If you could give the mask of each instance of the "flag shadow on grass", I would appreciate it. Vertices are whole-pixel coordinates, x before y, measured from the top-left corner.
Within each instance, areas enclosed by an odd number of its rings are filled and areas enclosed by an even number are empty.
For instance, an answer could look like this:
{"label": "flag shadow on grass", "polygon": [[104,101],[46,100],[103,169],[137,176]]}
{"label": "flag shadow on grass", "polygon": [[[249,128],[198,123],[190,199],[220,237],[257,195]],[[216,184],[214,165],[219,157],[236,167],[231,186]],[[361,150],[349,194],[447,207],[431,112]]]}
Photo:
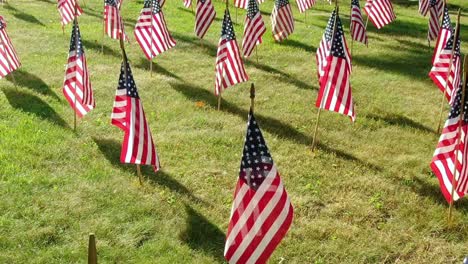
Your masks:
{"label": "flag shadow on grass", "polygon": [[85,50],[88,49],[101,53],[101,51],[104,51],[104,55],[110,55],[117,58],[121,58],[122,55],[114,50],[108,46],[107,45],[103,45],[96,40],[94,41],[82,40]]}
{"label": "flag shadow on grass", "polygon": [[[166,187],[172,191],[186,197],[191,200],[202,204],[207,205],[208,203],[195,196],[190,190],[176,180],[171,176],[161,170],[155,173],[152,166],[142,165],[141,169],[143,177],[149,181],[151,185],[155,185],[162,186]],[[95,142],[98,147],[100,151],[109,162],[115,167],[117,167],[126,172],[131,174],[135,177],[137,177],[136,165],[132,164],[125,164],[120,162],[121,143],[113,139],[104,139],[93,137],[93,141]]]}
{"label": "flag shadow on grass", "polygon": [[317,49],[317,48],[311,45],[308,45],[304,43],[300,42],[296,40],[291,39],[287,39],[283,41],[278,44],[282,46],[287,46],[296,48],[301,49],[307,52],[311,53],[316,51]]}
{"label": "flag shadow on grass", "polygon": [[15,8],[8,3],[9,4],[4,5],[4,8],[10,11],[14,11],[13,16],[18,19],[29,23],[41,25],[39,26],[45,26],[45,24],[44,24],[34,16],[26,13]]}
{"label": "flag shadow on grass", "polygon": [[[194,7],[194,11],[193,13],[191,10],[191,9],[184,8],[182,7],[178,7],[179,10],[194,15],[194,13],[195,11],[196,13],[196,7]],[[219,22],[223,20],[223,19],[218,17],[217,15],[214,19],[214,21],[219,21]],[[234,22],[236,21],[232,21],[234,25],[236,25],[238,24]],[[231,17],[232,19],[232,15],[231,13]]]}
{"label": "flag shadow on grass", "polygon": [[[180,77],[172,72],[166,69],[156,62],[152,61],[151,62],[153,65],[153,73],[159,74],[167,77],[172,78],[177,80],[182,81]],[[136,67],[144,70],[148,70],[149,73],[150,67],[150,61],[146,59],[140,57],[140,59],[138,63],[132,64]]]}
{"label": "flag shadow on grass", "polygon": [[377,121],[381,121],[389,125],[396,126],[398,126],[402,128],[411,128],[419,130],[428,133],[437,134],[435,130],[412,120],[405,116],[391,113],[387,113],[382,115],[372,114],[368,114],[364,115],[365,118],[370,119]]}
{"label": "flag shadow on grass", "polygon": [[211,223],[208,219],[188,205],[185,205],[185,209],[187,214],[186,229],[179,234],[179,239],[185,243],[194,250],[200,250],[213,256],[216,260],[220,262],[224,262],[223,251],[225,239],[225,235],[215,224]]}
{"label": "flag shadow on grass", "polygon": [[56,113],[56,111],[40,98],[32,94],[12,89],[3,89],[4,94],[12,107],[27,113],[30,113],[42,119],[47,120],[62,127],[70,129],[69,125]]}
{"label": "flag shadow on grass", "polygon": [[55,5],[58,3],[54,2],[50,1],[52,0],[35,0],[35,1],[51,4]]}
{"label": "flag shadow on grass", "polygon": [[[310,146],[312,142],[312,137],[297,130],[293,127],[274,118],[264,116],[260,114],[256,114],[256,118],[259,122],[261,127],[270,133],[282,138],[308,146]],[[213,109],[217,109],[217,97],[203,88],[197,87],[189,84],[171,83],[171,87],[183,95],[190,100],[194,102],[201,101],[207,102]],[[382,171],[382,168],[364,161],[350,154],[340,150],[334,149],[319,142],[316,147],[325,152],[333,154],[342,159],[352,161],[376,171]],[[240,108],[230,103],[224,99],[222,99],[221,106],[221,111],[222,111],[241,117],[247,123],[248,110]]]}
{"label": "flag shadow on grass", "polygon": [[[93,11],[95,10],[87,7],[83,7],[83,13],[90,16],[97,18],[102,24],[103,18],[103,14],[104,8],[103,6],[101,11]],[[125,26],[126,26],[129,28],[133,28],[137,22],[135,19],[130,19],[132,18],[125,17],[124,19],[123,17],[124,25]],[[106,37],[110,39],[107,35]],[[129,35],[128,33],[127,31],[127,35]],[[116,39],[115,42],[116,40],[118,44],[118,42]]]}
{"label": "flag shadow on grass", "polygon": [[[50,96],[59,101],[60,101],[60,99],[54,91],[50,89],[50,87],[41,79],[37,76],[23,70],[19,69],[19,70],[15,71],[12,73],[14,78],[15,78],[16,83],[20,86],[28,88],[43,95]],[[8,75],[6,78],[8,81],[14,83],[13,79],[11,75]]]}

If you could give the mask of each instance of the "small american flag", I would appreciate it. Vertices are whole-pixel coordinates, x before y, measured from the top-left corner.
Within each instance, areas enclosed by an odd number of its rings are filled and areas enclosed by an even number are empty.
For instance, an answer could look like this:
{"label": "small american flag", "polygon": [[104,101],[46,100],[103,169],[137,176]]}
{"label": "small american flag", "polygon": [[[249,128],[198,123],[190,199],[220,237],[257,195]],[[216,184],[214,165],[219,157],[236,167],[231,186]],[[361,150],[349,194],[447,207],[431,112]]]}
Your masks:
{"label": "small american flag", "polygon": [[234,0],[234,6],[238,8],[245,9],[249,8],[248,7],[248,4],[249,0]]}
{"label": "small american flag", "polygon": [[153,142],[152,135],[146,119],[142,104],[135,84],[130,66],[125,58],[122,63],[119,81],[116,93],[112,115],[112,124],[120,128],[125,132],[124,141],[122,147],[120,159],[122,163],[126,163],[148,165],[152,165],[155,171],[158,171],[160,167],[159,161],[155,146]]}
{"label": "small american flag", "polygon": [[262,35],[266,32],[266,28],[261,15],[258,5],[257,0],[249,0],[249,5],[245,22],[244,35],[242,43],[243,52],[245,58],[248,58],[252,53],[254,49],[258,44],[262,43]]}
{"label": "small american flag", "polygon": [[351,117],[353,122],[356,118],[350,83],[350,77],[351,69],[350,56],[347,47],[343,30],[339,16],[337,14],[336,21],[336,31],[330,46],[331,48],[326,60],[326,67],[323,75],[320,80],[320,89],[316,103],[316,107],[340,113]]}
{"label": "small american flag", "polygon": [[195,32],[197,36],[201,39],[203,38],[214,19],[216,15],[213,5],[211,1],[212,0],[197,0],[196,14],[195,23]]}
{"label": "small american flag", "polygon": [[365,11],[369,18],[375,26],[379,29],[388,24],[392,22],[397,18],[394,12],[393,7],[390,0],[367,0],[365,7]]}
{"label": "small american flag", "polygon": [[21,65],[15,49],[7,33],[6,28],[7,25],[6,22],[2,16],[0,16],[0,79],[6,76],[10,73],[19,68]]}
{"label": "small american flag", "polygon": [[230,15],[228,10],[226,9],[224,16],[222,27],[221,36],[218,46],[216,62],[216,70],[215,93],[218,97],[221,93],[221,92],[229,87],[239,83],[246,82],[248,79],[241,56],[236,39],[235,34]]}
{"label": "small american flag", "polygon": [[444,8],[442,24],[435,47],[434,52],[432,59],[432,64],[434,64],[435,58],[439,57],[441,51],[445,46],[446,45],[448,40],[451,36],[453,29],[450,18],[449,11],[447,6],[444,7]]}
{"label": "small american flag", "polygon": [[120,39],[123,33],[125,39],[127,39],[124,30],[124,26],[122,18],[120,14],[120,8],[123,0],[105,0],[104,18],[105,22],[105,33],[113,39]]}
{"label": "small american flag", "polygon": [[290,227],[293,217],[293,208],[276,167],[274,163],[259,127],[251,110],[249,115],[245,142],[238,180],[234,196],[224,253],[226,260],[230,263],[265,263],[286,234]]}
{"label": "small american flag", "polygon": [[422,16],[426,16],[429,9],[429,1],[431,0],[419,0],[419,12]]}
{"label": "small american flag", "polygon": [[[444,196],[449,203],[452,201],[451,192],[452,194],[452,184],[455,162],[455,153],[458,149],[454,196],[454,201],[459,199],[467,193],[468,189],[468,112],[468,96],[467,87],[465,87],[465,102],[462,103],[462,85],[460,85],[457,91],[447,120],[441,135],[430,166],[432,170],[439,180],[441,190]],[[458,130],[460,120],[461,122],[461,131]],[[461,117],[461,108],[463,104],[463,115]],[[460,141],[458,142],[459,137]]]}
{"label": "small american flag", "polygon": [[190,8],[192,5],[192,0],[184,0],[183,3],[186,8]]}
{"label": "small american flag", "polygon": [[309,9],[316,4],[315,0],[296,0],[297,5],[300,12],[300,13],[304,13],[305,11]]}
{"label": "small american flag", "polygon": [[95,107],[95,102],[88,72],[86,58],[81,39],[79,27],[75,19],[72,31],[70,44],[69,55],[63,87],[63,92],[65,97],[78,116],[81,117],[85,115]]}
{"label": "small american flag", "polygon": [[436,40],[435,39],[437,38],[440,28],[440,24],[439,19],[441,15],[440,12],[443,10],[439,10],[438,7],[437,0],[430,0],[430,14],[428,28],[428,37],[427,35],[428,41]]}
{"label": "small american flag", "polygon": [[351,26],[350,24],[351,37],[356,41],[358,41],[367,45],[368,44],[368,40],[365,25],[363,21],[360,7],[359,0],[352,0],[351,5]]}
{"label": "small american flag", "polygon": [[135,28],[134,35],[141,48],[149,60],[175,46],[176,42],[169,33],[163,13],[158,0],[145,0],[143,9],[142,9]]}
{"label": "small american flag", "polygon": [[290,4],[288,0],[275,0],[275,2],[271,17],[272,25],[272,30],[275,41],[281,41],[287,38],[291,34],[293,33],[294,29],[294,20]]}
{"label": "small american flag", "polygon": [[[455,34],[453,31],[444,48],[440,51],[439,56],[435,58],[433,66],[430,72],[429,71],[429,76],[438,87],[441,91],[445,93],[448,101],[452,103],[452,95],[455,91],[455,88],[459,86],[460,82],[461,63],[460,54],[460,47],[461,43],[458,35],[455,41]],[[454,54],[452,61],[452,65],[450,65],[452,54],[452,50],[455,43],[455,47]],[[448,82],[447,80],[448,74],[449,75]]]}
{"label": "small american flag", "polygon": [[64,26],[73,21],[75,17],[75,4],[76,6],[76,16],[80,16],[82,14],[82,10],[79,6],[77,2],[74,0],[58,0],[58,10],[60,14],[61,18],[61,22],[62,26]]}

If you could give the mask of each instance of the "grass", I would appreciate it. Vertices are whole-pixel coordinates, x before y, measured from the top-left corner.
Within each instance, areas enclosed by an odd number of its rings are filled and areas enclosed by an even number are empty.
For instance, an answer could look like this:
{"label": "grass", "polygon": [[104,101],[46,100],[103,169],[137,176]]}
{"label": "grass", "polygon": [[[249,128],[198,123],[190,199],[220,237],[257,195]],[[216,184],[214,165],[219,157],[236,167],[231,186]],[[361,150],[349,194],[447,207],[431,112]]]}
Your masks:
{"label": "grass", "polygon": [[[90,232],[96,233],[99,262],[105,263],[223,263],[223,246],[246,126],[250,82],[231,87],[223,94],[222,111],[216,111],[217,101],[213,94],[215,56],[224,3],[215,0],[217,19],[203,41],[197,40],[193,33],[194,15],[182,7],[182,1],[166,1],[165,14],[169,27],[177,42],[175,49],[156,57],[153,77],[148,73],[149,64],[133,38],[127,49],[137,84],[164,170],[156,174],[144,167],[145,184],[140,188],[134,165],[126,165],[118,162],[123,133],[110,124],[110,115],[119,73],[121,57],[118,42],[104,39],[104,55],[100,52],[102,37],[102,1],[87,0],[80,23],[98,107],[79,122],[77,134],[73,132],[73,115],[61,92],[69,41],[70,25],[62,35],[55,0],[13,1],[0,7],[0,12],[8,21],[8,30],[24,65],[15,74],[19,86],[15,88],[10,77],[0,81],[0,263],[84,263],[87,255],[87,237]],[[296,30],[289,40],[279,44],[274,43],[269,32],[259,50],[259,63],[253,58],[246,62],[247,71],[257,88],[256,109],[257,117],[295,208],[294,220],[290,231],[271,258],[271,263],[459,263],[468,253],[468,203],[465,199],[456,204],[453,227],[446,227],[447,206],[429,164],[438,139],[436,128],[442,95],[427,77],[432,52],[426,41],[427,19],[417,15],[417,1],[394,1],[398,20],[380,31],[369,25],[369,48],[354,43],[352,85],[358,120],[352,125],[348,118],[331,112],[322,112],[318,149],[314,155],[310,150],[316,115],[317,80],[314,54],[332,7],[319,2],[308,14],[307,25],[295,6]],[[140,1],[125,1],[122,12],[130,34],[142,5]],[[461,19],[462,51],[468,53],[468,11],[465,4]],[[268,26],[273,1],[268,1],[260,7]],[[347,3],[340,8],[347,34],[349,27],[349,8]],[[244,11],[239,11],[236,31],[239,43],[242,35]],[[453,22],[457,10],[465,0],[449,1]]]}

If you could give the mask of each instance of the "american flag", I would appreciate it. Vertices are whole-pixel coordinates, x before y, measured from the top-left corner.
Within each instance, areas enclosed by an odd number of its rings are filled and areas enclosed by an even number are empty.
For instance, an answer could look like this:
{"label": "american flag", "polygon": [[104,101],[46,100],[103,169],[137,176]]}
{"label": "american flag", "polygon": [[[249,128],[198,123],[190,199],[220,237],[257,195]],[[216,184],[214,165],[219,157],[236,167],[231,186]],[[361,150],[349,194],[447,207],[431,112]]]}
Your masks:
{"label": "american flag", "polygon": [[142,9],[135,28],[134,34],[137,41],[148,59],[150,60],[159,54],[164,52],[175,46],[176,42],[169,33],[163,13],[158,0],[145,0],[143,9]]}
{"label": "american flag", "polygon": [[266,32],[266,28],[261,15],[258,5],[257,0],[249,0],[249,6],[246,17],[244,31],[244,35],[242,43],[243,52],[245,58],[248,58],[252,53],[254,49],[258,44],[262,43],[262,35]]}
{"label": "american flag", "polygon": [[[468,191],[468,112],[468,96],[467,87],[465,87],[465,99],[462,104],[462,84],[458,89],[450,112],[441,135],[430,166],[432,170],[439,180],[441,190],[444,196],[449,203],[451,202],[452,184],[455,162],[456,151],[458,150],[454,195],[453,200],[457,200],[464,196]],[[460,132],[458,129],[460,120],[462,125]],[[461,106],[463,103],[463,116],[461,116]]]}
{"label": "american flag", "polygon": [[188,8],[190,8],[192,5],[192,0],[184,0],[183,2],[185,7]]}
{"label": "american flag", "polygon": [[432,64],[434,64],[435,58],[439,57],[439,55],[441,51],[445,46],[448,40],[451,36],[453,29],[450,18],[449,11],[447,6],[444,7],[444,8],[442,24],[435,47],[434,52],[432,59]]}
{"label": "american flag", "polygon": [[431,0],[419,0],[419,13],[424,16],[426,16],[429,9],[429,1]]}
{"label": "american flag", "polygon": [[58,0],[58,10],[60,14],[61,18],[61,22],[62,26],[64,26],[73,21],[75,17],[75,4],[76,6],[76,16],[80,16],[82,14],[82,10],[79,6],[77,2],[74,0]]}
{"label": "american flag", "polygon": [[300,13],[304,13],[305,11],[309,9],[316,4],[315,0],[296,0],[297,5],[300,12]]}
{"label": "american flag", "polygon": [[365,25],[363,21],[360,7],[359,0],[352,0],[351,5],[351,23],[350,27],[351,35],[352,39],[363,43],[367,45],[368,44],[368,40]]}
{"label": "american flag", "polygon": [[392,22],[396,19],[392,4],[391,4],[390,0],[367,0],[365,7],[365,11],[369,18],[375,26],[379,29],[388,24]]}
{"label": "american flag", "polygon": [[197,36],[201,39],[202,39],[215,18],[216,14],[212,3],[211,0],[197,0],[196,14],[195,23],[195,32]]}
{"label": "american flag", "polygon": [[122,0],[105,0],[104,18],[105,22],[105,33],[113,39],[120,39],[123,33],[125,39],[127,38],[124,31],[124,26],[122,18],[120,14],[120,9]]}
{"label": "american flag", "polygon": [[234,0],[234,6],[238,8],[246,9],[248,8],[248,4],[249,0]]}
{"label": "american flag", "polygon": [[85,115],[95,107],[95,102],[92,88],[88,72],[86,58],[81,39],[81,36],[78,24],[74,21],[70,44],[69,55],[63,87],[63,92],[65,97],[78,116],[81,117]]}
{"label": "american flag", "polygon": [[275,0],[275,2],[271,17],[272,25],[272,30],[275,41],[281,41],[287,38],[291,34],[293,33],[294,29],[294,20],[292,12],[291,7],[288,0]]}
{"label": "american flag", "polygon": [[21,65],[15,49],[6,31],[6,22],[2,16],[0,16],[0,79],[6,76],[10,73],[19,68]]}
{"label": "american flag", "polygon": [[[325,32],[324,32],[323,36],[316,53],[317,72],[319,83],[321,80],[322,76],[324,76],[326,67],[328,63],[328,58],[330,51],[331,43],[335,20],[336,20],[336,30],[343,32],[342,22],[340,18],[336,16],[336,8],[332,13],[328,21]],[[344,40],[344,35],[343,38],[338,39],[341,41],[343,46],[346,47],[344,50],[349,69],[352,70],[350,54],[348,50],[346,42]]]}
{"label": "american flag", "polygon": [[435,39],[437,38],[440,28],[440,24],[439,19],[441,14],[439,13],[443,10],[439,10],[438,7],[437,0],[430,0],[430,14],[428,28],[428,37],[427,35],[428,41],[436,40]]}
{"label": "american flag", "polygon": [[351,65],[343,30],[339,16],[336,16],[336,31],[333,38],[330,51],[326,59],[326,67],[323,75],[320,80],[320,89],[316,103],[316,107],[340,113],[351,117],[352,121],[355,121],[356,116],[354,110],[354,106],[351,89],[350,82]]}
{"label": "american flag", "polygon": [[233,85],[247,81],[248,79],[241,56],[236,39],[234,29],[228,9],[226,9],[222,26],[221,37],[218,46],[216,62],[216,70],[215,93],[218,97],[222,91]]}
{"label": "american flag", "polygon": [[[454,40],[456,34],[453,31],[444,48],[440,51],[439,56],[435,58],[432,69],[429,73],[429,76],[438,87],[441,91],[445,93],[448,101],[452,103],[452,95],[455,91],[455,89],[460,83],[461,62],[460,55],[460,47],[461,43],[458,35],[456,40]],[[454,54],[452,60],[452,66],[450,63],[452,55],[452,50],[455,42],[455,47]],[[447,78],[449,73],[450,68],[450,74],[447,83]]]}
{"label": "american flag", "polygon": [[148,125],[143,108],[132,73],[126,57],[122,63],[118,86],[117,88],[112,115],[112,124],[120,128],[125,132],[124,141],[122,147],[120,159],[122,163],[127,163],[147,165],[152,165],[155,171],[159,171],[160,165],[155,146],[153,142],[151,131]]}
{"label": "american flag", "polygon": [[259,127],[252,112],[250,112],[248,121],[247,130],[238,180],[235,192],[225,246],[224,255],[228,263],[265,263],[286,234],[292,222],[293,216],[293,208],[276,167],[274,163]]}

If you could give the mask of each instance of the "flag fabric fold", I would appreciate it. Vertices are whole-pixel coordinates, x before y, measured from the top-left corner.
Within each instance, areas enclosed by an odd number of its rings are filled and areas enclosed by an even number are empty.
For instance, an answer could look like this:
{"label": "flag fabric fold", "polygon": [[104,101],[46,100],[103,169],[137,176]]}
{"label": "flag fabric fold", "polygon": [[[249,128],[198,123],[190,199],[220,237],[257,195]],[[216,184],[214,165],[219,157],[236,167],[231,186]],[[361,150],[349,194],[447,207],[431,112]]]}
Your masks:
{"label": "flag fabric fold", "polygon": [[216,62],[216,66],[215,95],[219,96],[223,91],[229,87],[239,83],[246,82],[248,78],[241,56],[236,39],[233,24],[228,10],[226,10],[224,16],[222,27],[221,36],[218,46]]}
{"label": "flag fabric fold", "polygon": [[394,12],[393,7],[390,0],[367,0],[364,10],[369,18],[376,27],[378,29],[379,29],[392,22],[397,18]]}
{"label": "flag fabric fold", "polygon": [[304,13],[307,10],[314,6],[316,2],[316,0],[296,0],[297,5],[300,12],[300,13]]}
{"label": "flag fabric fold", "polygon": [[80,16],[81,15],[83,11],[82,10],[76,1],[77,0],[58,0],[58,6],[57,6],[59,13],[61,17],[61,22],[62,26],[64,26],[73,21],[75,17],[75,4],[76,6],[76,16]]}
{"label": "flag fabric fold", "polygon": [[258,5],[257,0],[249,0],[249,5],[246,17],[244,29],[244,34],[242,44],[243,53],[245,58],[249,58],[257,44],[262,43],[262,35],[266,32],[266,28],[262,18]]}
{"label": "flag fabric fold", "polygon": [[450,18],[449,11],[447,6],[444,7],[442,23],[438,36],[434,50],[434,52],[432,58],[432,64],[434,64],[435,58],[438,58],[442,49],[444,48],[447,43],[448,40],[451,36],[453,29]]}
{"label": "flag fabric fold", "polygon": [[0,80],[12,72],[18,69],[21,65],[16,51],[6,30],[7,23],[1,15],[0,18]]}
{"label": "flag fabric fold", "polygon": [[211,0],[197,0],[196,12],[195,19],[195,32],[196,36],[202,39],[211,25],[214,20],[216,16],[216,13],[212,3]]}
{"label": "flag fabric fold", "polygon": [[428,26],[428,34],[427,38],[429,42],[436,39],[440,30],[440,24],[439,19],[441,15],[442,10],[439,9],[438,4],[438,0],[430,0],[430,6],[429,11],[430,14]]}
{"label": "flag fabric fold", "polygon": [[121,6],[123,0],[105,0],[104,7],[104,11],[105,31],[106,35],[113,39],[120,39],[123,35],[125,40],[128,40],[124,30],[124,25],[123,20],[120,13]]}
{"label": "flag fabric fold", "polygon": [[189,8],[191,8],[192,4],[192,0],[185,0],[183,1],[184,7]]}
{"label": "flag fabric fold", "polygon": [[95,102],[91,83],[89,77],[85,53],[82,43],[79,25],[74,21],[71,37],[68,60],[63,88],[63,92],[65,97],[78,116],[81,117],[85,115],[95,107]]}
{"label": "flag fabric fold", "polygon": [[350,26],[351,36],[353,40],[360,42],[367,45],[368,44],[368,40],[365,25],[362,18],[362,15],[360,7],[359,0],[352,0],[351,3],[351,24]]}
{"label": "flag fabric fold", "polygon": [[225,246],[224,255],[228,263],[265,263],[286,234],[291,225],[293,217],[293,208],[288,195],[266,144],[259,126],[251,110],[249,115],[245,142],[238,180],[235,192]]}
{"label": "flag fabric fold", "polygon": [[176,45],[176,41],[172,37],[167,27],[163,12],[159,4],[159,0],[145,0],[143,9],[142,9],[134,31],[134,35],[138,43],[148,60],[152,60],[156,56],[168,50]]}
{"label": "flag fabric fold", "polygon": [[290,4],[288,0],[275,0],[275,2],[271,17],[273,37],[274,37],[275,41],[279,42],[285,39],[294,32],[294,20]]}
{"label": "flag fabric fold", "polygon": [[112,124],[122,129],[125,133],[121,153],[120,159],[122,163],[127,163],[153,166],[156,173],[160,168],[160,164],[155,145],[154,144],[150,128],[147,122],[143,108],[132,73],[129,62],[125,64],[126,58],[122,63],[119,80],[114,103],[111,119]]}

